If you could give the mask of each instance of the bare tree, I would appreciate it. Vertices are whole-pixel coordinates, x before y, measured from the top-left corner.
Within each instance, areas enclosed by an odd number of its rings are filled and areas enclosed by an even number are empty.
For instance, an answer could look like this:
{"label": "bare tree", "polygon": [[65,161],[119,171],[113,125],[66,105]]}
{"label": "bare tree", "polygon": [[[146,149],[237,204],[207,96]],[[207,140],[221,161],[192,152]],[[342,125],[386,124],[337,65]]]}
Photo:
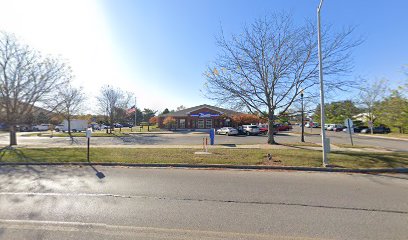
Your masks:
{"label": "bare tree", "polygon": [[179,106],[176,108],[176,111],[180,111],[185,109],[187,108],[183,105]]}
{"label": "bare tree", "polygon": [[32,112],[35,105],[40,105],[48,101],[55,86],[62,85],[69,81],[71,74],[70,68],[59,60],[51,57],[43,57],[36,51],[25,45],[19,43],[15,36],[4,32],[0,32],[0,106],[3,121],[8,125],[10,132],[10,145],[17,145],[16,130],[16,125],[21,124]]}
{"label": "bare tree", "polygon": [[[113,88],[108,85],[104,85],[100,90],[100,94],[97,98],[100,111],[106,114],[108,121],[110,125],[110,133],[112,133],[113,124],[117,116],[122,109],[127,109],[130,102],[132,98],[132,94],[127,92],[123,92],[120,88]],[[106,131],[108,132],[108,128]]]}
{"label": "bare tree", "polygon": [[[250,27],[245,27],[241,34],[232,36],[228,41],[222,32],[217,41],[220,51],[219,55],[213,64],[209,66],[205,74],[206,78],[206,96],[220,104],[227,104],[237,108],[246,108],[251,112],[266,112],[269,127],[268,144],[274,144],[273,128],[276,112],[285,112],[298,97],[302,89],[311,93],[317,93],[318,80],[317,33],[316,26],[309,22],[298,27],[293,24],[291,15],[283,13],[256,20]],[[336,34],[331,34],[332,30],[328,27],[322,33],[324,71],[326,87],[332,89],[341,89],[354,83],[344,78],[333,78],[327,76],[338,76],[349,72],[352,68],[350,60],[352,49],[362,42],[349,40],[354,29],[352,27]]]}
{"label": "bare tree", "polygon": [[378,105],[379,102],[384,98],[387,91],[388,91],[387,84],[388,84],[387,80],[383,79],[381,80],[377,80],[371,83],[369,83],[366,81],[362,81],[363,83],[361,87],[360,94],[359,92],[360,99],[359,104],[365,109],[365,113],[367,114],[368,121],[372,122],[371,123],[371,132],[373,135],[373,125],[376,119],[375,113],[377,109]]}
{"label": "bare tree", "polygon": [[51,107],[67,121],[68,127],[68,134],[72,139],[71,130],[71,122],[73,115],[79,114],[83,107],[84,101],[85,103],[86,97],[83,92],[82,88],[76,88],[71,85],[66,85],[58,87],[57,94],[52,102],[53,106]]}

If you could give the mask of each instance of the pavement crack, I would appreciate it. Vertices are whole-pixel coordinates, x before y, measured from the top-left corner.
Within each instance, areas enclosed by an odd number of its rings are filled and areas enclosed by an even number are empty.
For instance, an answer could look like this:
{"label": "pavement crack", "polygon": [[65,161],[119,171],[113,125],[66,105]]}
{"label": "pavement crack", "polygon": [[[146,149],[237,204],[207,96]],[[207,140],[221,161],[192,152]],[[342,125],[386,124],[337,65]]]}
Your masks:
{"label": "pavement crack", "polygon": [[229,200],[216,199],[196,198],[179,198],[159,196],[139,195],[129,195],[106,193],[48,193],[36,192],[38,193],[30,192],[0,192],[0,196],[11,196],[15,195],[36,196],[62,196],[75,197],[79,196],[90,197],[110,197],[114,198],[135,199],[153,199],[160,200],[179,201],[202,202],[228,203],[239,204],[269,205],[294,206],[329,209],[348,210],[358,211],[375,212],[389,213],[404,214],[408,215],[408,211],[396,210],[385,209],[367,208],[355,207],[333,206],[318,204],[294,203],[284,202],[262,201],[251,201]]}

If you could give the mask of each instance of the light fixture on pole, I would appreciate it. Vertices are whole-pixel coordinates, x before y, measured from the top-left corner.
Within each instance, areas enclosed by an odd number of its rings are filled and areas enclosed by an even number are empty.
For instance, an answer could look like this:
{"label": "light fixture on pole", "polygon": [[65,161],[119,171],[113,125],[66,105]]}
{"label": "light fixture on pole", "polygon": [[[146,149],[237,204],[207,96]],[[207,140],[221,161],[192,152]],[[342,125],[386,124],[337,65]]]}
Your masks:
{"label": "light fixture on pole", "polygon": [[328,164],[328,155],[329,145],[330,147],[329,139],[326,139],[325,128],[324,130],[325,121],[324,100],[324,91],[323,78],[322,63],[321,42],[321,30],[320,17],[320,13],[323,2],[323,0],[320,0],[320,3],[317,9],[317,15],[318,45],[318,53],[319,67],[320,89],[320,94],[321,100],[320,98],[321,118],[321,135],[322,139],[323,155],[323,165],[325,168]]}
{"label": "light fixture on pole", "polygon": [[302,88],[301,93],[301,115],[302,113],[301,118],[301,142],[305,142],[304,135],[304,101],[303,99],[304,95],[304,91]]}

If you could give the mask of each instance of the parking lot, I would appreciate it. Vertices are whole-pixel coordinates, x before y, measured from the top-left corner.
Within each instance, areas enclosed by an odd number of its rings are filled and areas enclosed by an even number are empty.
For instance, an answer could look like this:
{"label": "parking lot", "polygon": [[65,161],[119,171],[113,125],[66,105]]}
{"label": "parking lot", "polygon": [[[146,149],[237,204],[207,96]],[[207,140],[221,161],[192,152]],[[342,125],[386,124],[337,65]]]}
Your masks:
{"label": "parking lot", "polygon": [[[205,133],[187,132],[181,132],[170,134],[160,134],[156,133],[146,134],[133,134],[128,136],[102,137],[93,137],[91,140],[91,145],[96,146],[122,146],[133,147],[152,145],[201,145],[205,137],[209,139],[209,135]],[[67,137],[30,137],[22,136],[19,132],[18,141],[19,146],[32,147],[57,147],[86,146],[86,138],[82,137],[77,137],[72,140]],[[354,145],[366,146],[397,151],[408,151],[408,141],[378,138],[359,134],[353,134]],[[235,136],[215,135],[215,144],[232,146],[237,145],[266,144],[267,140],[267,135],[251,136]],[[300,142],[300,136],[296,127],[293,131],[281,132],[275,135],[277,143],[293,143]],[[333,144],[350,144],[350,139],[348,134],[343,132],[334,132],[328,131],[327,134]],[[305,136],[306,142],[321,143],[321,136],[318,134],[321,129],[306,129],[307,134]],[[8,145],[9,138],[7,133],[0,133],[0,144],[4,146]]]}

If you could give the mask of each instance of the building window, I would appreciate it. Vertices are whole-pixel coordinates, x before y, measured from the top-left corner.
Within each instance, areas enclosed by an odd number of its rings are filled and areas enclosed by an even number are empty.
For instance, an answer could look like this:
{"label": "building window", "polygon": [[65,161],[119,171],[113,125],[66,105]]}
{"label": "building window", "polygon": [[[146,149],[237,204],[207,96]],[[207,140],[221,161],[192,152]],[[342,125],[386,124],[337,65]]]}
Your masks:
{"label": "building window", "polygon": [[212,128],[212,119],[206,119],[206,128]]}
{"label": "building window", "polygon": [[198,122],[198,127],[196,128],[200,129],[203,129],[204,127],[204,120],[203,119],[199,119]]}
{"label": "building window", "polygon": [[185,119],[180,119],[179,122],[179,128],[180,128],[184,129],[185,127]]}

